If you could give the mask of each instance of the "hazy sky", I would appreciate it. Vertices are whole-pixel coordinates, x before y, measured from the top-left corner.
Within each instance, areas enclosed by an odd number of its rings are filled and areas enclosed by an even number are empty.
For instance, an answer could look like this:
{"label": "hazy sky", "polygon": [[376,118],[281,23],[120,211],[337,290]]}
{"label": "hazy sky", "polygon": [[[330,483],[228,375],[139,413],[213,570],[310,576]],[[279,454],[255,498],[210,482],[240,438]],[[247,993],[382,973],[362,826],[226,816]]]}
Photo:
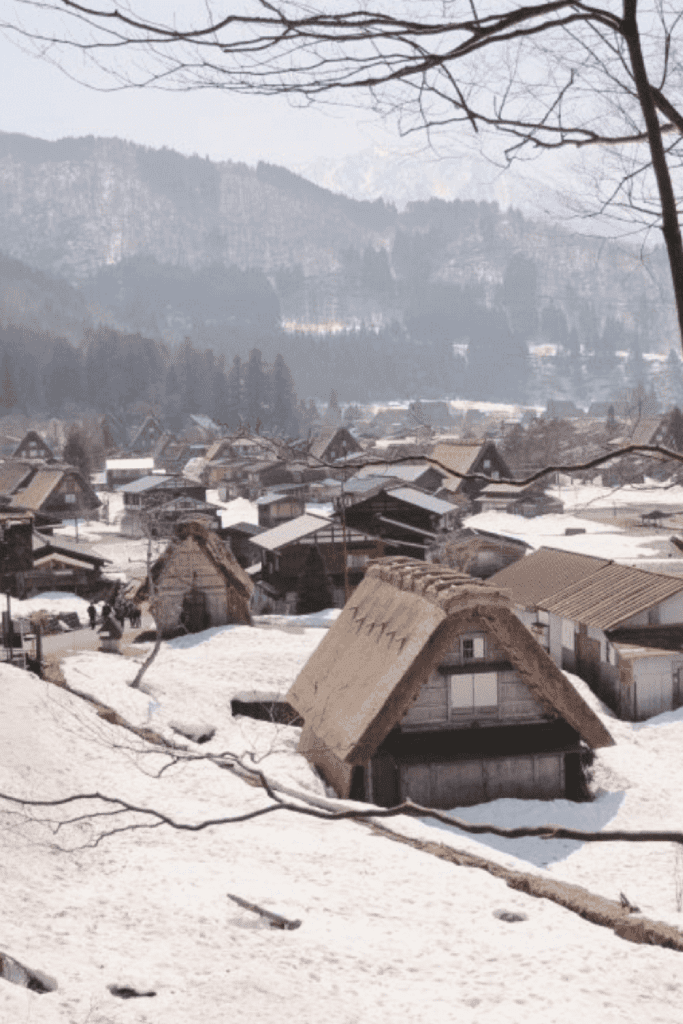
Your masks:
{"label": "hazy sky", "polygon": [[284,98],[246,97],[210,89],[187,94],[143,90],[108,93],[95,92],[74,82],[55,67],[18,49],[16,45],[0,34],[0,88],[4,100],[0,114],[0,131],[16,132],[47,139],[86,135],[113,136],[158,148],[166,146],[188,154],[196,153],[217,160],[241,160],[251,164],[261,160],[290,165],[308,162],[322,156],[340,157],[366,148],[376,141],[390,137],[379,125],[370,125],[368,112],[349,110],[294,109]]}

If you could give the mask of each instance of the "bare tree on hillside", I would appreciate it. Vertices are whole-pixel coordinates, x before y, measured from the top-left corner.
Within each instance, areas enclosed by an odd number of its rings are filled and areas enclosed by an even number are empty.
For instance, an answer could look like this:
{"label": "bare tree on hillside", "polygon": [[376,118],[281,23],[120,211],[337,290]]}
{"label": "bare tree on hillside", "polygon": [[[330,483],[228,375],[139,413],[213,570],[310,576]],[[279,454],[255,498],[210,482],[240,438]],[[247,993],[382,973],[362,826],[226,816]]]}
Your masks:
{"label": "bare tree on hillside", "polygon": [[[481,138],[492,132],[510,140],[503,154],[508,162],[522,154],[562,148],[606,147],[624,154],[628,166],[604,200],[604,207],[623,202],[633,216],[646,216],[662,230],[671,271],[683,346],[683,248],[673,179],[679,170],[683,116],[675,104],[683,78],[680,50],[683,20],[675,0],[624,0],[594,5],[574,0],[539,0],[519,5],[496,0],[466,3],[404,0],[392,6],[295,0],[245,0],[236,10],[205,0],[200,4],[167,4],[161,17],[151,17],[142,0],[84,0],[13,0],[11,14],[4,13],[0,26],[23,44],[32,43],[36,52],[99,88],[150,87],[184,90],[216,87],[248,94],[289,95],[303,102],[353,99],[397,120],[401,134],[425,130],[429,136],[463,127]],[[78,72],[70,51],[80,56]]]}

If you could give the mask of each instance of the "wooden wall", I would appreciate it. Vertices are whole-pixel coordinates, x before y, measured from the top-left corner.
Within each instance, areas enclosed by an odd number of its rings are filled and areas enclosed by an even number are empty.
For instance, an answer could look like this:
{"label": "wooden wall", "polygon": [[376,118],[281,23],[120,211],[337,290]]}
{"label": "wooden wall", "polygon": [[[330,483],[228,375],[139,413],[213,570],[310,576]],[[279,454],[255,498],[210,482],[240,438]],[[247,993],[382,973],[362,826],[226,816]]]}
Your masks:
{"label": "wooden wall", "polygon": [[205,595],[210,627],[243,619],[235,619],[238,602],[231,602],[229,589],[224,576],[191,536],[178,545],[163,568],[157,584],[157,592],[153,601],[152,613],[159,629],[164,633],[179,627],[184,595],[194,587]]}
{"label": "wooden wall", "polygon": [[399,768],[401,801],[408,798],[424,806],[447,809],[503,798],[536,799],[557,799],[565,796],[565,755],[559,751],[494,758],[477,758],[447,762],[423,763],[402,763]]}
{"label": "wooden wall", "polygon": [[[498,648],[491,637],[483,632],[463,634],[424,684],[415,701],[402,720],[400,729],[409,731],[471,726],[475,721],[480,725],[498,725],[502,722],[527,722],[548,720],[543,707],[536,699],[510,663],[506,661],[505,652]],[[474,709],[471,713],[450,706],[450,675],[473,675],[480,672],[496,675],[497,689],[497,700],[495,708],[483,710]],[[460,640],[467,639],[483,639],[484,647],[483,657],[472,660],[463,658]]]}

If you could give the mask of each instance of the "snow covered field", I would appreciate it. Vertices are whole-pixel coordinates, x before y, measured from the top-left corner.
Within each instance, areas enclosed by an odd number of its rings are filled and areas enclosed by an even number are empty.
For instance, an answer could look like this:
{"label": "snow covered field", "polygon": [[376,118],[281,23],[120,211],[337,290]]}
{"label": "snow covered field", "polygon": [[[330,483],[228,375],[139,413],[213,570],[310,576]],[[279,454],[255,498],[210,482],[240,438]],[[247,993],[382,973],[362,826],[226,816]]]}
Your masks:
{"label": "snow covered field", "polygon": [[[57,979],[59,990],[42,996],[0,980],[0,1021],[6,1024],[273,1024],[285,1021],[338,1024],[457,1021],[466,1024],[573,1024],[580,1018],[605,1024],[681,1021],[682,954],[658,947],[634,945],[554,904],[514,890],[482,870],[458,867],[374,834],[361,824],[325,822],[281,811],[246,822],[193,833],[160,828],[122,833],[67,855],[59,847],[83,846],[94,834],[83,820],[56,830],[32,823],[3,802],[0,838],[1,950]],[[299,730],[230,716],[230,697],[240,689],[284,692],[325,633],[321,625],[281,618],[274,628],[224,627],[164,644],[139,693],[128,688],[136,663],[104,654],[84,653],[67,660],[64,672],[71,687],[97,697],[135,724],[146,724],[194,751],[252,751],[269,777],[321,797],[325,789],[295,748]],[[98,791],[157,808],[185,823],[230,815],[267,804],[265,795],[205,760],[173,766],[156,777],[168,759],[128,731],[106,722],[81,698],[8,666],[0,669],[3,714],[0,718],[0,791],[37,800]],[[579,681],[572,678],[615,736],[616,746],[599,752],[593,770],[597,799],[590,804],[504,800],[457,812],[468,819],[508,824],[550,822],[588,828],[683,827],[683,709],[637,725],[615,721]],[[649,916],[683,927],[681,858],[670,844],[580,844],[563,841],[476,839],[427,822],[395,818],[391,827],[547,876],[579,883],[594,892],[617,899],[621,890]],[[294,932],[274,930],[226,899],[230,892],[304,923]],[[170,725],[201,721],[217,728],[212,742],[199,746],[180,738]],[[110,984],[157,994],[123,1001],[109,992]],[[494,915],[502,909],[526,916],[513,924]]]}

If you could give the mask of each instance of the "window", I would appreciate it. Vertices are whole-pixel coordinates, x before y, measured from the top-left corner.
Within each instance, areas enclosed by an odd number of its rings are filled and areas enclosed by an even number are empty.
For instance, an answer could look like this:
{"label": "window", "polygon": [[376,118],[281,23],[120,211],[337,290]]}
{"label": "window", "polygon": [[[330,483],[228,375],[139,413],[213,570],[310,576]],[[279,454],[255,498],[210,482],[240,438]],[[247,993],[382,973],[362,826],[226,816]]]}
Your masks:
{"label": "window", "polygon": [[478,711],[496,709],[498,704],[498,686],[497,673],[477,673],[455,674],[449,676],[449,703],[451,715],[471,713]]}
{"label": "window", "polygon": [[491,462],[490,459],[485,459],[482,464],[484,470],[489,470],[491,466]]}
{"label": "window", "polygon": [[370,553],[359,552],[357,553],[351,553],[347,554],[347,568],[362,568],[367,564],[370,559]]}
{"label": "window", "polygon": [[481,635],[477,637],[464,637],[461,641],[461,652],[463,660],[482,659],[484,656],[485,651],[484,646],[484,639]]}
{"label": "window", "polygon": [[65,502],[68,504],[76,504],[76,494],[72,492],[64,495]]}

